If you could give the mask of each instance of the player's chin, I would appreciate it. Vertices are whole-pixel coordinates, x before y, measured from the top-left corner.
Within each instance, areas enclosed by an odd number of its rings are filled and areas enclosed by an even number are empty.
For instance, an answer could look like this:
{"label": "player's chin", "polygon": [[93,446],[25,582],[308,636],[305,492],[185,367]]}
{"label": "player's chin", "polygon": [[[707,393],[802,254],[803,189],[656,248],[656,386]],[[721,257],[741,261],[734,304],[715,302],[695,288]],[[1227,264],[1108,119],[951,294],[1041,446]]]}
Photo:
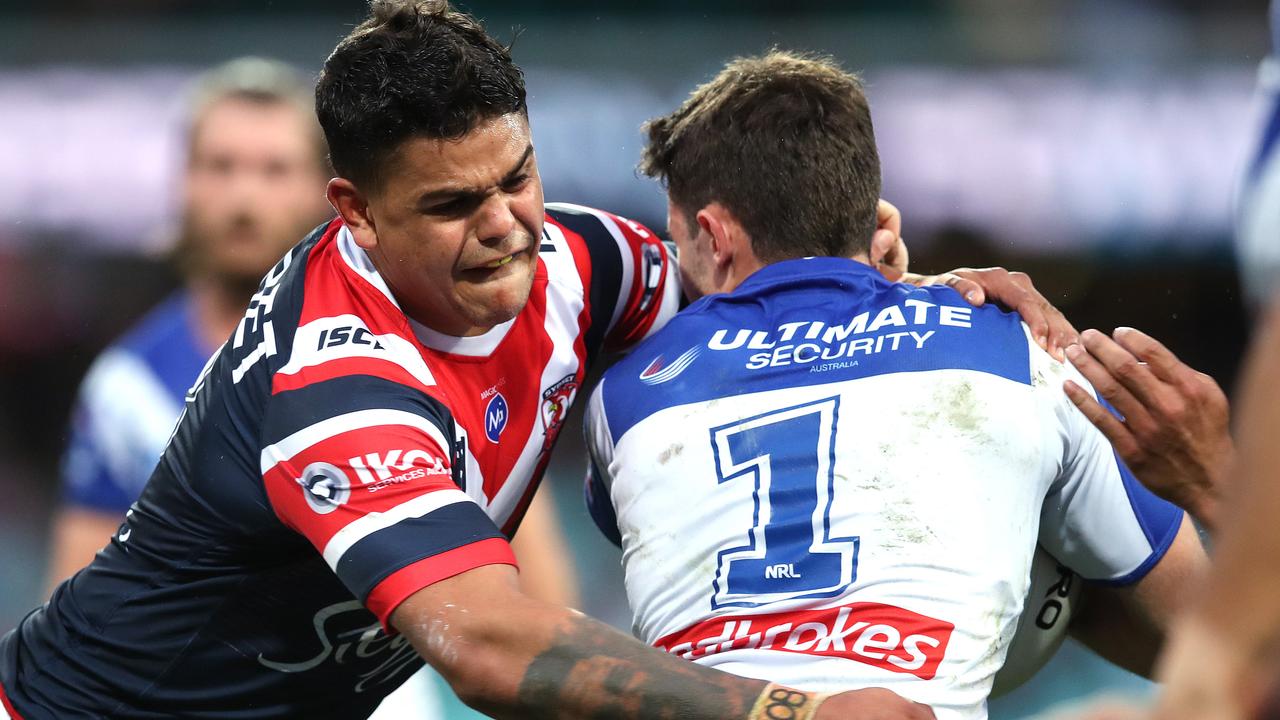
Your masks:
{"label": "player's chin", "polygon": [[530,273],[526,275],[514,274],[498,279],[491,279],[473,286],[470,301],[466,304],[470,307],[473,324],[477,326],[492,326],[507,322],[517,316],[524,308],[527,303],[531,290],[533,277]]}

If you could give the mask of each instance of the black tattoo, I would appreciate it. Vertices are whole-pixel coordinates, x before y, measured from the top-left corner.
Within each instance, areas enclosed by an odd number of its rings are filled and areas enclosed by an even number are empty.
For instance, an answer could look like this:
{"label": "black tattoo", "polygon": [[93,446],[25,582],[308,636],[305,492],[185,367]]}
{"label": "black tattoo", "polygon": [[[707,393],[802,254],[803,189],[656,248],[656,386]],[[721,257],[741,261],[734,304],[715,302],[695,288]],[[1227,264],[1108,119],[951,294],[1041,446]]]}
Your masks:
{"label": "black tattoo", "polygon": [[799,711],[809,703],[809,694],[787,688],[778,687],[771,690],[768,696],[768,701],[764,707],[764,716],[770,720],[794,720],[800,717]]}
{"label": "black tattoo", "polygon": [[518,700],[523,709],[522,718],[589,718],[593,720],[628,720],[642,718],[660,720],[743,720],[754,704],[766,683],[715,671],[644,646],[595,620],[577,617],[561,621],[554,643],[536,656],[529,664],[519,685]]}

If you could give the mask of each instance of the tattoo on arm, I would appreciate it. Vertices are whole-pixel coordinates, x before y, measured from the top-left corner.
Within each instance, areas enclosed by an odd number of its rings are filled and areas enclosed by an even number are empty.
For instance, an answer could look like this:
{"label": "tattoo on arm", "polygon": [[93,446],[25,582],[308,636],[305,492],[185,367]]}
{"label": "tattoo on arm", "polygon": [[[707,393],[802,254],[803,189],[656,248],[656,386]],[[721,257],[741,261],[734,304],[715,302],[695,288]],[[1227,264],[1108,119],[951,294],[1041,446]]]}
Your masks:
{"label": "tattoo on arm", "polygon": [[667,719],[676,720],[746,719],[766,684],[762,681],[743,678],[712,670],[644,646],[600,623],[581,616],[563,620],[556,632],[556,641],[531,660],[519,685],[518,698],[530,718],[580,717],[595,720]]}

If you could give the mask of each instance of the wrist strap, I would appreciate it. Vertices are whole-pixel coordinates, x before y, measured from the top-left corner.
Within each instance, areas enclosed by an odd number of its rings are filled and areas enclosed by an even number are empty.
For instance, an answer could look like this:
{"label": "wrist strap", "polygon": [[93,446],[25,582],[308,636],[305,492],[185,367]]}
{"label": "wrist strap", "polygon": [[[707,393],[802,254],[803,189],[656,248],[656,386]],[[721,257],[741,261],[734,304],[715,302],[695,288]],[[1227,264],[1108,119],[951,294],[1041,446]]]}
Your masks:
{"label": "wrist strap", "polygon": [[812,720],[822,702],[830,696],[825,693],[809,693],[774,683],[767,683],[752,708],[746,720]]}

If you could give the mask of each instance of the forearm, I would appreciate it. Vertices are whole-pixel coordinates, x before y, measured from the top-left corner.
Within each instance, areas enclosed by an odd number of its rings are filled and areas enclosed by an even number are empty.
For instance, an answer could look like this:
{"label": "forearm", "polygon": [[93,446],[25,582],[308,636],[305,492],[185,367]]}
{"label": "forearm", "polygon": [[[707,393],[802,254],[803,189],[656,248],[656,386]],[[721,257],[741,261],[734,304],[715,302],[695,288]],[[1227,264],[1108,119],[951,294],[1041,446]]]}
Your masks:
{"label": "forearm", "polygon": [[1175,620],[1197,596],[1203,587],[1208,570],[1208,561],[1197,531],[1185,514],[1176,536],[1158,563],[1135,585],[1119,587],[1091,584],[1086,587],[1079,612],[1072,620],[1071,631],[1074,636],[1101,656],[1119,666],[1148,678],[1153,677],[1156,659]]}
{"label": "forearm", "polygon": [[529,620],[545,630],[509,658],[511,666],[522,669],[510,675],[510,686],[496,696],[490,695],[475,707],[499,717],[558,718],[746,718],[765,683],[708,669],[644,646],[608,627],[584,616],[561,611],[553,620],[549,611]]}
{"label": "forearm", "polygon": [[[649,647],[577,612],[530,598],[515,591],[515,573],[504,567],[500,569],[480,568],[464,575],[487,578],[487,584],[468,580],[446,581],[413,595],[393,615],[393,623],[410,638],[416,648],[448,681],[460,698],[477,709],[498,718],[676,718],[696,720],[747,719],[766,683],[711,670]],[[795,695],[789,702],[816,702],[803,695]]]}
{"label": "forearm", "polygon": [[1150,680],[1154,675],[1154,664],[1164,640],[1164,631],[1148,618],[1138,612],[1120,596],[1122,592],[1111,588],[1092,586],[1087,589],[1082,597],[1080,611],[1073,619],[1070,629],[1070,635],[1107,661]]}

